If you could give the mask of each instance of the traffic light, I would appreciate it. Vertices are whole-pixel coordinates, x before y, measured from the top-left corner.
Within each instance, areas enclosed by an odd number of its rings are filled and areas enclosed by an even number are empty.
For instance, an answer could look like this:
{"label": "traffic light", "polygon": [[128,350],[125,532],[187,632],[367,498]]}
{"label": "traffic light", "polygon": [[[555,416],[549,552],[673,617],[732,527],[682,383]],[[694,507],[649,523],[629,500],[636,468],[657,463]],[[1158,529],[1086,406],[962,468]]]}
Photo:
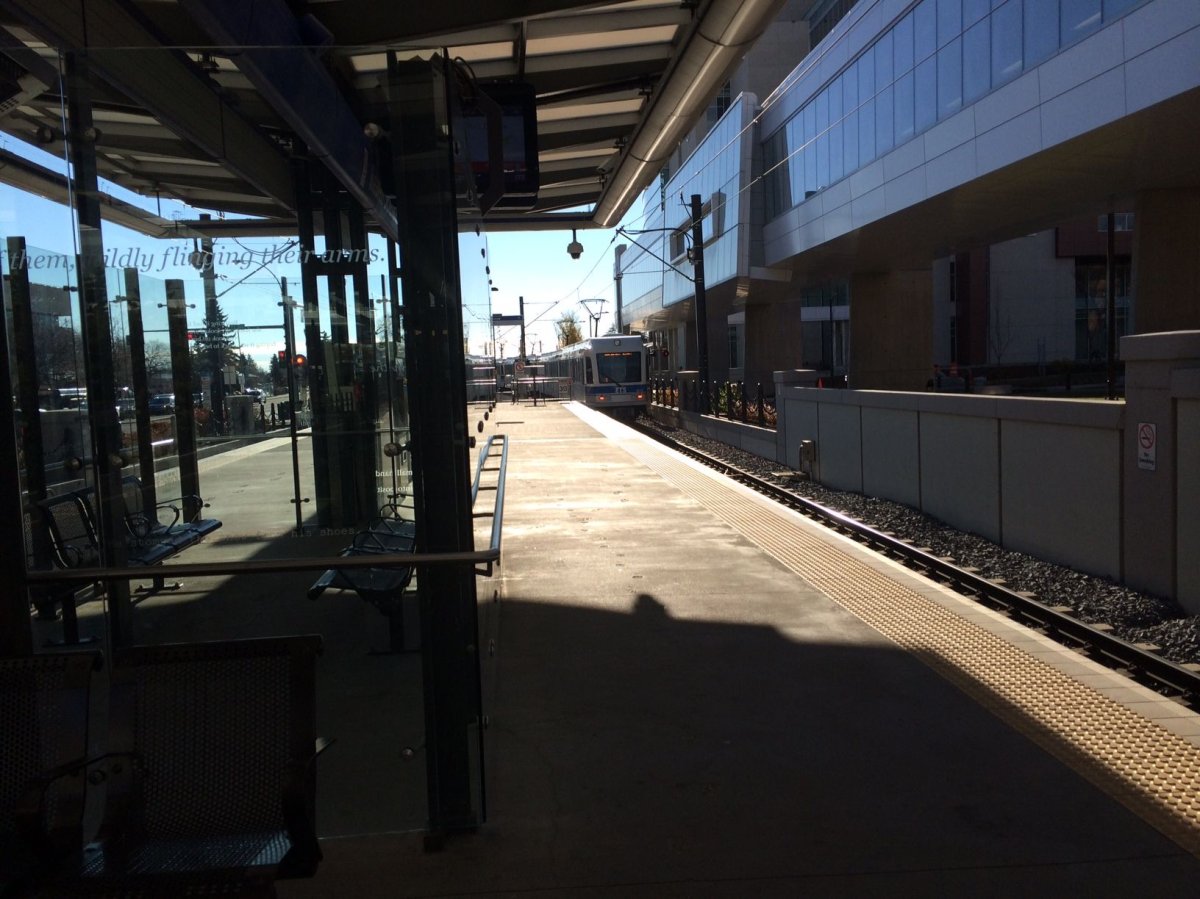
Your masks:
{"label": "traffic light", "polygon": [[277,359],[280,364],[286,364],[288,357],[287,351],[285,349],[281,349],[277,351]]}
{"label": "traffic light", "polygon": [[293,360],[294,364],[299,368],[305,367],[306,362],[306,356],[302,354],[296,354]]}
{"label": "traffic light", "polygon": [[196,339],[197,334],[193,331],[187,331],[187,340],[190,341]]}

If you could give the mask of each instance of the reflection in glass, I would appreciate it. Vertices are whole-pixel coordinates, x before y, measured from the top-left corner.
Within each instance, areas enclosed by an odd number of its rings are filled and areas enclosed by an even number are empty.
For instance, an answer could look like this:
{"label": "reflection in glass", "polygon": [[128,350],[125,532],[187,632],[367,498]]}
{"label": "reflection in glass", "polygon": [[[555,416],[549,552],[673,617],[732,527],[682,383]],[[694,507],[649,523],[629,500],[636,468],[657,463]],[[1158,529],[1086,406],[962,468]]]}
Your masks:
{"label": "reflection in glass", "polygon": [[875,101],[871,100],[861,105],[859,120],[859,165],[863,166],[875,159],[875,116],[874,111]]}
{"label": "reflection in glass", "polygon": [[1061,0],[1061,43],[1065,45],[1095,30],[1101,24],[1101,0]]}

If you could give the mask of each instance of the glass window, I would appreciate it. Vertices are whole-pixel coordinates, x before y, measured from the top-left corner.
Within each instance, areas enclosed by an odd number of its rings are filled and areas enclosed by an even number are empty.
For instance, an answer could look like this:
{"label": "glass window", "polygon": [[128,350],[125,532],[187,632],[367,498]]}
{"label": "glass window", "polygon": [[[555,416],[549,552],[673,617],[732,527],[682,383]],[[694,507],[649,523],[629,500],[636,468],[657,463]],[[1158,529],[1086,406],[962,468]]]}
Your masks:
{"label": "glass window", "polygon": [[1104,18],[1106,22],[1111,20],[1140,1],[1141,0],[1104,0],[1103,5]]}
{"label": "glass window", "polygon": [[831,127],[829,135],[830,177],[830,184],[834,183],[843,177],[844,169],[843,124],[838,122]]}
{"label": "glass window", "polygon": [[839,79],[842,83],[843,103],[843,113],[848,114],[857,108],[859,102],[857,82],[857,73],[855,68],[852,64]]}
{"label": "glass window", "polygon": [[877,90],[881,90],[892,83],[893,77],[893,34],[889,31],[881,36],[875,45],[873,54],[875,62],[875,84]]}
{"label": "glass window", "polygon": [[816,123],[816,110],[815,103],[810,102],[804,109],[802,114],[804,125],[803,139],[806,144],[811,142],[815,137],[817,132]]}
{"label": "glass window", "polygon": [[937,21],[935,0],[925,0],[913,11],[914,21],[914,38],[915,60],[919,62],[932,55],[936,49],[936,25]]}
{"label": "glass window", "polygon": [[840,79],[833,81],[827,90],[829,113],[829,121],[832,123],[837,122],[843,116],[842,101],[842,91]]}
{"label": "glass window", "polygon": [[913,14],[910,13],[900,20],[893,29],[893,54],[894,72],[897,76],[912,69],[913,63]]}
{"label": "glass window", "polygon": [[998,86],[1019,74],[1023,67],[1022,38],[1021,0],[1010,0],[996,10],[991,17],[992,77],[992,86]]}
{"label": "glass window", "polygon": [[915,71],[914,93],[915,97],[915,128],[918,133],[926,129],[937,120],[937,83],[936,58],[930,58],[919,64]]}
{"label": "glass window", "polygon": [[1024,64],[1027,69],[1032,67],[1052,54],[1058,47],[1058,0],[1024,0]]}
{"label": "glass window", "polygon": [[875,91],[874,72],[873,50],[869,50],[861,56],[856,64],[858,79],[858,92],[860,104],[873,97]]}
{"label": "glass window", "polygon": [[861,106],[859,120],[859,166],[865,166],[875,158],[875,115],[874,111],[875,101],[869,100]]}
{"label": "glass window", "polygon": [[805,190],[804,197],[806,198],[817,191],[819,187],[817,176],[817,155],[815,143],[811,143],[805,148],[804,159],[804,172]]}
{"label": "glass window", "polygon": [[894,142],[893,137],[894,121],[893,98],[893,88],[889,86],[877,94],[875,111],[876,149],[877,155],[881,156],[892,149]]}
{"label": "glass window", "polygon": [[780,129],[767,140],[764,146],[764,157],[766,196],[766,214],[768,219],[772,219],[788,209],[792,206],[788,171],[788,162],[786,158],[786,134],[784,129]]}
{"label": "glass window", "polygon": [[1085,35],[1098,28],[1101,22],[1101,0],[1061,0],[1061,26],[1062,44],[1064,45]]}
{"label": "glass window", "polygon": [[895,83],[894,104],[894,138],[897,145],[906,141],[914,135],[914,90],[913,73],[909,72],[901,76]]}
{"label": "glass window", "polygon": [[938,104],[938,118],[945,118],[957,112],[962,107],[962,68],[961,39],[956,39],[938,52],[937,60]]}
{"label": "glass window", "polygon": [[818,95],[815,102],[815,123],[816,133],[819,135],[827,129],[829,124],[829,93],[827,89]]}
{"label": "glass window", "polygon": [[844,175],[849,175],[858,169],[859,165],[858,151],[859,147],[859,139],[858,125],[859,113],[855,111],[848,114],[845,119],[843,143],[844,151]]}
{"label": "glass window", "polygon": [[989,22],[985,19],[968,30],[963,36],[963,101],[969,103],[982,96],[990,87],[990,59]]}
{"label": "glass window", "polygon": [[817,189],[823,189],[828,186],[830,182],[829,137],[828,133],[823,133],[817,137],[816,146],[816,181]]}
{"label": "glass window", "polygon": [[991,0],[963,0],[963,29],[968,28],[982,18],[986,16],[991,6]]}
{"label": "glass window", "polygon": [[962,13],[961,0],[937,0],[937,46],[942,47],[961,34],[962,30]]}

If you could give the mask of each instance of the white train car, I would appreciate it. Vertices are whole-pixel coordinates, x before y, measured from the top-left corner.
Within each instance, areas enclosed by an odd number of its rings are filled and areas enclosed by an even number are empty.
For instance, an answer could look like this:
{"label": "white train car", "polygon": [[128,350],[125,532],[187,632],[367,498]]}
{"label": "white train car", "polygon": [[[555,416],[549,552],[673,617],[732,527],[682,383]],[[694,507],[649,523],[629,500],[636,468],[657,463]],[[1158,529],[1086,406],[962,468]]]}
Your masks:
{"label": "white train car", "polygon": [[538,360],[544,377],[569,381],[569,397],[592,408],[632,415],[648,405],[649,393],[646,374],[647,354],[641,336],[636,334],[595,337],[541,356]]}

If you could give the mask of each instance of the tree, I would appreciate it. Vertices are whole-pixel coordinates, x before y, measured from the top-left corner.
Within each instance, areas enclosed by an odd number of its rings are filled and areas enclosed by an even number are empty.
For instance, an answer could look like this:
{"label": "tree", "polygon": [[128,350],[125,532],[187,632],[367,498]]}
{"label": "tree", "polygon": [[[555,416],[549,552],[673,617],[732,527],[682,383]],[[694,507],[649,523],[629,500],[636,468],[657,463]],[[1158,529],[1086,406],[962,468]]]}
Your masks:
{"label": "tree", "polygon": [[233,332],[229,327],[227,317],[218,303],[214,303],[215,314],[206,318],[204,327],[194,332],[192,352],[193,380],[193,389],[198,389],[201,383],[201,375],[206,372],[215,380],[221,377],[220,371],[231,367],[238,371],[239,355],[234,345]]}
{"label": "tree", "polygon": [[559,348],[569,346],[584,339],[576,315],[572,309],[563,313],[555,324]]}

